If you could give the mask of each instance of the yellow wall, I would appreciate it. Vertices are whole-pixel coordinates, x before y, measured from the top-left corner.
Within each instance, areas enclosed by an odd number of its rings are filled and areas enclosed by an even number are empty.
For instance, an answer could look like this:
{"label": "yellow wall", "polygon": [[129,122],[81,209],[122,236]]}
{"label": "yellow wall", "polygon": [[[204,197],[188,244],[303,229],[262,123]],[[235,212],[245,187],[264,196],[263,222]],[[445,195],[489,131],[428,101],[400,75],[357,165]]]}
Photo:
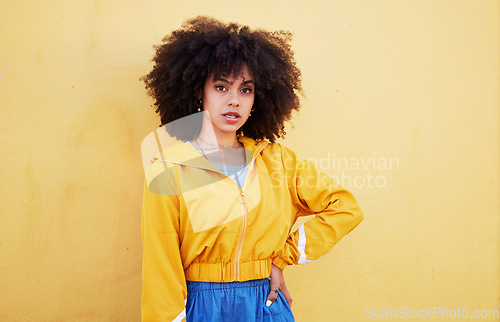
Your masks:
{"label": "yellow wall", "polygon": [[0,321],[137,321],[140,315],[141,251],[139,227],[143,176],[140,151],[141,140],[159,124],[139,77],[150,71],[153,45],[185,19],[201,13],[268,29],[289,29],[295,33],[294,46],[303,75],[306,94],[302,111],[294,120],[285,143],[301,155],[318,161],[323,171],[340,178],[356,194],[366,214],[365,222],[325,257],[314,263],[286,269],[285,276],[294,300],[293,310],[298,321],[367,321],[367,307],[380,310],[397,309],[499,309],[499,256],[499,2],[494,0],[468,0],[232,1],[149,1],[119,0],[97,1],[2,1],[0,8],[0,123],[1,132]]}

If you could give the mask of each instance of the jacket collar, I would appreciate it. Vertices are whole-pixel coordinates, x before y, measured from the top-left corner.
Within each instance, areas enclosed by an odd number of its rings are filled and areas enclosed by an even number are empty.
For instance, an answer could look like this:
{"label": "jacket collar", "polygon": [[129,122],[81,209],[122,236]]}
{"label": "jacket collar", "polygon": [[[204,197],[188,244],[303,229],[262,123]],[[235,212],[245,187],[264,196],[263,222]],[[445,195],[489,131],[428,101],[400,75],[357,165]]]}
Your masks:
{"label": "jacket collar", "polygon": [[[160,161],[189,166],[220,172],[221,171],[204,157],[188,143],[179,141],[179,142],[163,150],[163,152],[158,155]],[[246,152],[247,164],[248,166],[254,160],[267,145],[269,142],[265,140],[257,141],[247,137],[242,136],[238,137],[238,141],[242,143]]]}

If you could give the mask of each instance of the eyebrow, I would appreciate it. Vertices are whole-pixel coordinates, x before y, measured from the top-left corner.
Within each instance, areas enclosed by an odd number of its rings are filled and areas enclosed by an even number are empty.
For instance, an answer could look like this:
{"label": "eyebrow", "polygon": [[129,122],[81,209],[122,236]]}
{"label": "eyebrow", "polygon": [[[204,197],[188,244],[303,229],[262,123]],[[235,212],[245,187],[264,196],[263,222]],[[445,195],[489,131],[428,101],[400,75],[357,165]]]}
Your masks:
{"label": "eyebrow", "polygon": [[[214,77],[213,82],[221,81],[232,85],[232,82],[230,82],[227,80],[223,78],[219,77],[220,78],[215,78]],[[243,81],[242,84],[254,84],[254,81],[252,80],[245,80],[247,81]]]}

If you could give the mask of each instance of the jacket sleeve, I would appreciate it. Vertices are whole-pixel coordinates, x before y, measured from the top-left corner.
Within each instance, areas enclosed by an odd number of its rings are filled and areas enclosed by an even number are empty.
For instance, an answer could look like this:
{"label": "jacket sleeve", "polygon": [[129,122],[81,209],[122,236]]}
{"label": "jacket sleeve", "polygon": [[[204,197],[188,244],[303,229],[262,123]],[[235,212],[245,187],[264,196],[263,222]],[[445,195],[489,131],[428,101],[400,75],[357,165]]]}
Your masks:
{"label": "jacket sleeve", "polygon": [[284,247],[272,260],[277,267],[284,269],[287,265],[308,263],[319,258],[325,254],[343,237],[357,226],[363,220],[363,214],[352,194],[337,184],[335,180],[319,171],[312,162],[297,157],[294,152],[283,146],[279,145],[281,152],[281,159],[292,201],[299,209],[297,216],[315,215],[310,219],[300,225],[296,231],[289,235]]}
{"label": "jacket sleeve", "polygon": [[141,229],[143,248],[142,279],[143,277],[141,307],[141,315],[142,321],[185,321],[185,301],[187,294],[184,272],[179,249],[179,206],[178,195],[162,195],[151,192],[145,182],[143,199]]}

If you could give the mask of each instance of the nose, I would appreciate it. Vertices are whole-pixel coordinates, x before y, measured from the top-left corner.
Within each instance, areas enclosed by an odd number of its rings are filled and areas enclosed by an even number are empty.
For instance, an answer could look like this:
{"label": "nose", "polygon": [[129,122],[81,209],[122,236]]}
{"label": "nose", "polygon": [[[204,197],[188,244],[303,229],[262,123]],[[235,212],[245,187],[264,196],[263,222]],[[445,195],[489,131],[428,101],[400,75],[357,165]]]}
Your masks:
{"label": "nose", "polygon": [[239,107],[239,100],[237,92],[236,91],[229,97],[228,106],[236,107]]}

